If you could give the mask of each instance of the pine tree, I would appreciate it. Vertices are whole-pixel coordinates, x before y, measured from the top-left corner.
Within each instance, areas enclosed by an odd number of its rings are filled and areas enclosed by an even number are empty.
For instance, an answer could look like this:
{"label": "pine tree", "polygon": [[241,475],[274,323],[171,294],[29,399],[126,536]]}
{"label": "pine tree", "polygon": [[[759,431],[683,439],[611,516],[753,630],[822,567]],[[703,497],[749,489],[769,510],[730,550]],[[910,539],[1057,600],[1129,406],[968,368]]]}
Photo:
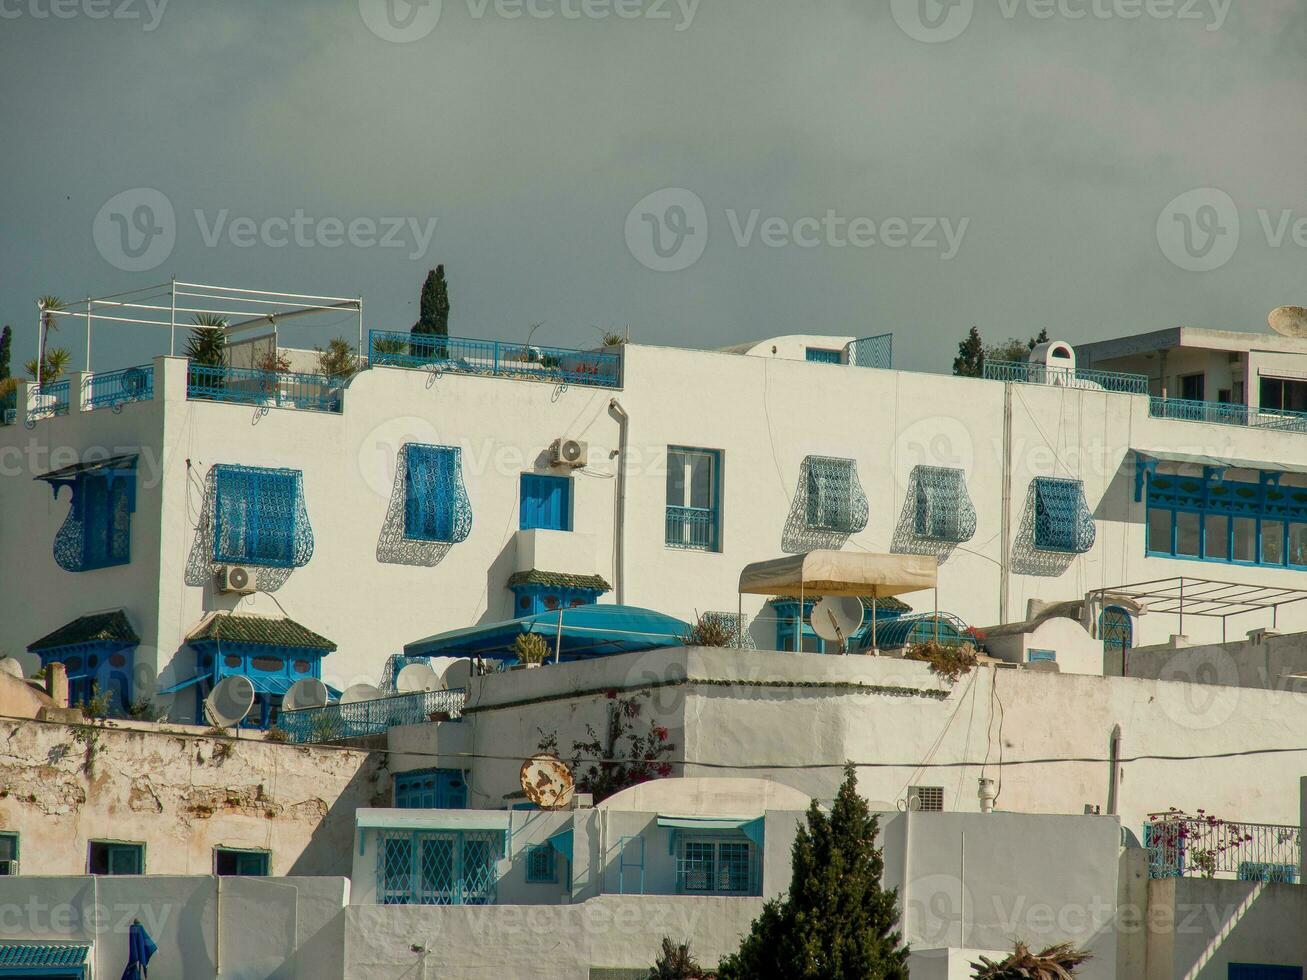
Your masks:
{"label": "pine tree", "polygon": [[953,375],[967,377],[979,377],[983,376],[984,352],[984,346],[977,327],[973,325],[964,341],[960,342],[958,346],[958,354],[953,363]]}
{"label": "pine tree", "polygon": [[10,378],[11,364],[12,338],[12,328],[6,324],[0,334],[0,381]]}
{"label": "pine tree", "polygon": [[895,927],[898,920],[897,890],[882,889],[883,853],[875,844],[879,821],[856,791],[856,771],[850,763],[829,817],[814,802],[807,813],[807,827],[799,827],[792,850],[792,881],[786,898],[768,901],[739,950],[719,966],[718,980],[908,980],[907,951]]}
{"label": "pine tree", "polygon": [[415,334],[423,334],[447,336],[450,305],[443,264],[429,271],[423,285],[420,300],[420,315],[411,332]]}
{"label": "pine tree", "polygon": [[1049,336],[1046,328],[1041,328],[1041,329],[1036,337],[1030,339],[1028,347],[1032,352],[1038,344],[1049,342]]}

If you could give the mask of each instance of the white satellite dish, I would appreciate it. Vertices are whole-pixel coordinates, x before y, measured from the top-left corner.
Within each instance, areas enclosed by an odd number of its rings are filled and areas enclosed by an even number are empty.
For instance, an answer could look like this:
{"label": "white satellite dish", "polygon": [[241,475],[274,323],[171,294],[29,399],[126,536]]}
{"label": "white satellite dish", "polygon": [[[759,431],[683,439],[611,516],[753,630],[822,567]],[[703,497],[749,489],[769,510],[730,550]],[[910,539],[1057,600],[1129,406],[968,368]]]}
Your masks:
{"label": "white satellite dish", "polygon": [[452,657],[432,657],[429,661],[429,665],[432,671],[436,676],[438,681],[438,685],[437,689],[444,689],[445,685],[444,676],[448,669],[459,661],[460,658]]}
{"label": "white satellite dish", "polygon": [[556,756],[547,753],[537,755],[525,760],[520,770],[520,781],[528,800],[544,810],[556,810],[565,808],[572,800],[574,789],[574,780],[569,767]]}
{"label": "white satellite dish", "polygon": [[6,674],[17,679],[22,680],[26,677],[21,663],[15,658],[6,656],[0,659],[0,673]]}
{"label": "white satellite dish", "polygon": [[861,627],[865,613],[861,600],[857,597],[845,596],[829,596],[821,599],[814,607],[810,616],[811,625],[818,636],[825,640],[843,644]]}
{"label": "white satellite dish", "polygon": [[361,683],[349,686],[342,694],[339,703],[346,704],[372,700],[382,697],[382,692],[372,684]]}
{"label": "white satellite dish", "polygon": [[253,684],[246,676],[229,676],[218,683],[206,699],[204,707],[206,719],[215,727],[224,728],[237,726],[248,715],[254,704],[255,692]]}
{"label": "white satellite dish", "polygon": [[1268,315],[1268,322],[1272,331],[1283,336],[1295,338],[1302,338],[1307,337],[1307,309],[1297,306],[1283,306],[1275,309]]}
{"label": "white satellite dish", "polygon": [[448,667],[444,672],[443,679],[445,688],[453,690],[467,688],[474,673],[473,661],[469,658],[459,658],[456,662]]}
{"label": "white satellite dish", "polygon": [[440,681],[434,671],[427,663],[416,662],[406,665],[396,676],[395,685],[398,693],[412,693],[434,691],[439,689]]}
{"label": "white satellite dish", "polygon": [[294,683],[287,691],[283,698],[282,710],[295,710],[325,707],[329,699],[329,692],[326,686],[322,681],[315,678],[306,678]]}

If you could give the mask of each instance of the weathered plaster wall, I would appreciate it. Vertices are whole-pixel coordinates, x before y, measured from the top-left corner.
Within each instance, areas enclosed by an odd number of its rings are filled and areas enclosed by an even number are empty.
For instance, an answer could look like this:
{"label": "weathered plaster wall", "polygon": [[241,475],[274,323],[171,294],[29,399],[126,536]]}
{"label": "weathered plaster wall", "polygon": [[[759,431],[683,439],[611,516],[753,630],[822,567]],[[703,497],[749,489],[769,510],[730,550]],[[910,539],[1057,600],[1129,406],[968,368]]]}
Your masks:
{"label": "weathered plaster wall", "polygon": [[319,747],[304,747],[155,730],[0,720],[0,830],[19,832],[23,875],[85,875],[89,840],[122,840],[146,844],[146,874],[211,874],[214,846],[271,851],[271,874],[348,874],[354,809],[389,795],[388,780],[373,757],[361,752]]}

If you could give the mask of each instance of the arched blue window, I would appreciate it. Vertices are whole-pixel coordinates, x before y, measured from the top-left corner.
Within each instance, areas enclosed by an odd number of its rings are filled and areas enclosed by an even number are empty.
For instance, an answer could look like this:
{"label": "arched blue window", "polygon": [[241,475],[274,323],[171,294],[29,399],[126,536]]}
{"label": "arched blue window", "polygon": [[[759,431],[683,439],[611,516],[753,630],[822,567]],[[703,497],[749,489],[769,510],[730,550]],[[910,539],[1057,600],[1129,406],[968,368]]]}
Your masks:
{"label": "arched blue window", "polygon": [[1129,612],[1120,606],[1107,606],[1102,610],[1099,620],[1099,635],[1103,642],[1105,652],[1114,651],[1118,653],[1133,648],[1133,627]]}

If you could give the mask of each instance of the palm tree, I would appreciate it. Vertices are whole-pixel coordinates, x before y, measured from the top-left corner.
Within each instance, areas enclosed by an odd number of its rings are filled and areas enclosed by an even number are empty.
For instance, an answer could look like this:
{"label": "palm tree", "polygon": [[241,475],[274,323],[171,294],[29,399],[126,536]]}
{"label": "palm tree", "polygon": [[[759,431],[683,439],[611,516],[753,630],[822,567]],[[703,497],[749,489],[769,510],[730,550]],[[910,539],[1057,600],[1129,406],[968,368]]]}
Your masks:
{"label": "palm tree", "polygon": [[716,974],[704,970],[698,963],[692,954],[688,943],[680,944],[674,943],[669,937],[663,937],[661,951],[648,975],[647,980],[714,980]]}
{"label": "palm tree", "polygon": [[33,372],[33,379],[43,384],[45,380],[44,373],[44,367],[47,362],[47,345],[50,332],[56,330],[58,326],[58,320],[54,313],[63,310],[64,306],[62,299],[52,295],[44,295],[38,299],[38,306],[41,311],[40,319],[41,325],[40,349],[36,363],[43,367],[39,377]]}
{"label": "palm tree", "polygon": [[1093,957],[1087,950],[1076,949],[1069,943],[1053,945],[1034,955],[1022,941],[1016,941],[1013,954],[1000,961],[994,961],[983,956],[971,965],[976,980],[1073,980],[1079,966]]}
{"label": "palm tree", "polygon": [[214,367],[220,366],[225,362],[226,342],[225,329],[228,323],[227,319],[211,314],[195,314],[192,319],[195,326],[187,340],[185,351],[187,357],[192,363]]}
{"label": "palm tree", "polygon": [[42,390],[50,384],[58,380],[67,368],[71,360],[71,354],[66,348],[53,348],[46,351],[44,361],[38,373],[38,361],[33,359],[26,362],[25,368],[30,378],[34,381],[40,380],[40,386]]}

